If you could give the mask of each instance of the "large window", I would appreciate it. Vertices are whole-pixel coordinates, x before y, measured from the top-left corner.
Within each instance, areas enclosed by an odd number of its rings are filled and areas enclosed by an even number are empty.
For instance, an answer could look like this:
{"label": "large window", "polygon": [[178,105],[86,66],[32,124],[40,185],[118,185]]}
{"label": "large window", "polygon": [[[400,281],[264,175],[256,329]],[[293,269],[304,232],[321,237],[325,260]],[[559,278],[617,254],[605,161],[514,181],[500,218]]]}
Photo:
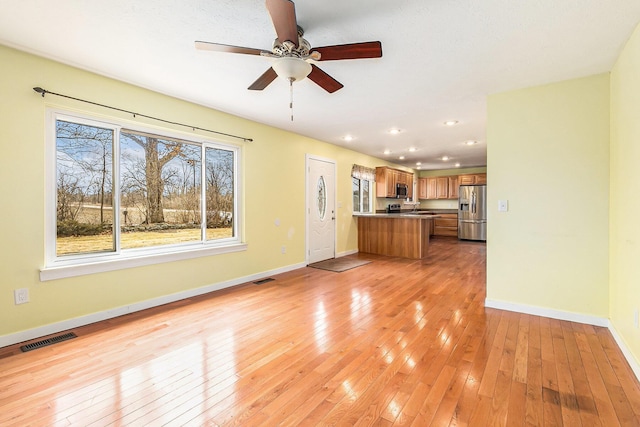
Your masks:
{"label": "large window", "polygon": [[238,147],[194,138],[176,137],[164,132],[154,132],[51,112],[52,137],[48,144],[55,146],[50,176],[55,183],[55,191],[50,184],[47,252],[47,266],[82,264],[98,261],[131,258],[240,243],[238,232]]}

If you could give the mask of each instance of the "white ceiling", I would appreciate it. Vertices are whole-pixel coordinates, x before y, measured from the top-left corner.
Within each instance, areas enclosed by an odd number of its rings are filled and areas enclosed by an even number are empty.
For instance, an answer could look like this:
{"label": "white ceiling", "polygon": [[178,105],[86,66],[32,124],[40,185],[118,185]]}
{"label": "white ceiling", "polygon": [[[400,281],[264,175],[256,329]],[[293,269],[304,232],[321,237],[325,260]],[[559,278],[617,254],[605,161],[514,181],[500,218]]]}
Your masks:
{"label": "white ceiling", "polygon": [[[111,0],[107,1],[67,0],[0,0],[0,43],[193,102],[412,167],[422,161],[422,169],[443,169],[459,162],[462,167],[486,165],[486,98],[488,94],[609,71],[635,26],[640,22],[640,0],[353,0],[295,1],[298,22],[312,46],[381,40],[384,57],[376,59],[322,62],[318,65],[346,87],[331,95],[307,79],[294,84],[294,123],[290,122],[288,82],[278,79],[262,91],[247,91],[247,87],[271,65],[264,57],[195,50],[193,41],[200,40],[270,50],[275,34],[263,0]],[[456,127],[443,126],[444,120],[458,120]],[[350,143],[340,139],[348,133],[356,137]],[[401,128],[401,134],[392,137],[387,130]],[[475,146],[465,146],[466,140],[479,140]],[[452,158],[448,163],[438,159],[446,155]],[[393,153],[385,157],[383,150],[390,149]]]}

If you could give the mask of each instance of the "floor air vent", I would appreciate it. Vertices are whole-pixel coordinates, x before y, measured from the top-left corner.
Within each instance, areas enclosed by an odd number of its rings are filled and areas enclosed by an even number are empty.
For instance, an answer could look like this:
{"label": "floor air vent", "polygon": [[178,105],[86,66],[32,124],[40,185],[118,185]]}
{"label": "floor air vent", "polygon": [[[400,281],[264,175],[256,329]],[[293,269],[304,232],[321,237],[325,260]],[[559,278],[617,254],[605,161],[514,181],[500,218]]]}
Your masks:
{"label": "floor air vent", "polygon": [[259,285],[276,280],[272,278],[266,278],[264,279],[263,279],[256,281],[253,282],[254,284]]}
{"label": "floor air vent", "polygon": [[73,333],[67,333],[65,334],[49,338],[22,346],[20,348],[22,352],[26,352],[40,348],[60,342],[72,339],[77,337],[77,335]]}

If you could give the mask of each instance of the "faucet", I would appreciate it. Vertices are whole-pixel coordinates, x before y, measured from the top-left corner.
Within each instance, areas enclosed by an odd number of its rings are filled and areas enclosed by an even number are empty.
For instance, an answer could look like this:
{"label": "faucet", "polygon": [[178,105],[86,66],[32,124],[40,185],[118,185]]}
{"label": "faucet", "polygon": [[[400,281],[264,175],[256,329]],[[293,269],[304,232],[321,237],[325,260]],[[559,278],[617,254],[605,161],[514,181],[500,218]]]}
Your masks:
{"label": "faucet", "polygon": [[418,202],[414,202],[413,212],[417,212],[418,207],[420,204],[419,200]]}

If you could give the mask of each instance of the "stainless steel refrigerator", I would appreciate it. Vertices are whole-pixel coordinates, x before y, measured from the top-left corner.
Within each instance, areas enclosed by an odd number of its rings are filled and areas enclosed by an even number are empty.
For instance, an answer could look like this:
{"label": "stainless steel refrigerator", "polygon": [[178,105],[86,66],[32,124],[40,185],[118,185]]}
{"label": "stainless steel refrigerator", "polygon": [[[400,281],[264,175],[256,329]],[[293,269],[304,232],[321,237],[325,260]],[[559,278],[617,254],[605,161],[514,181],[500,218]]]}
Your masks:
{"label": "stainless steel refrigerator", "polygon": [[486,214],[487,210],[486,197],[486,185],[460,185],[459,190],[458,217],[458,239],[486,241]]}

